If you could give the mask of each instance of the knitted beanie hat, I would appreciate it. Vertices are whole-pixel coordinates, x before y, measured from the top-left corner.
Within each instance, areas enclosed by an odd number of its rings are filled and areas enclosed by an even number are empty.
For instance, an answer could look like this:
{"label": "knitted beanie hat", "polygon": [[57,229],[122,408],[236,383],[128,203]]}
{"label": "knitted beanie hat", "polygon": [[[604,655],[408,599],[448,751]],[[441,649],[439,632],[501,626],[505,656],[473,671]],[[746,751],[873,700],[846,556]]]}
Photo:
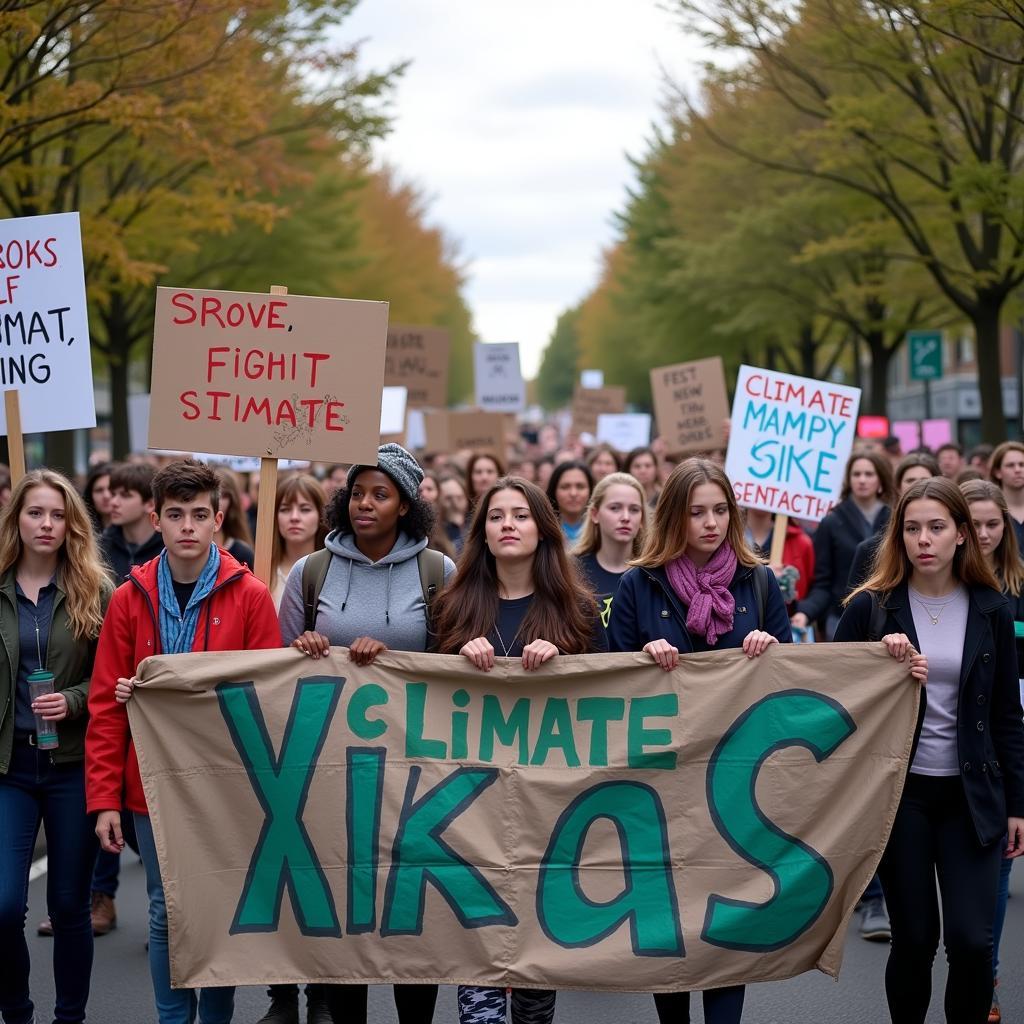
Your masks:
{"label": "knitted beanie hat", "polygon": [[396,443],[387,443],[378,448],[376,466],[354,465],[350,468],[347,478],[347,487],[350,491],[358,474],[367,469],[378,469],[385,473],[395,484],[404,499],[411,501],[418,497],[418,488],[424,477],[423,471],[412,454]]}

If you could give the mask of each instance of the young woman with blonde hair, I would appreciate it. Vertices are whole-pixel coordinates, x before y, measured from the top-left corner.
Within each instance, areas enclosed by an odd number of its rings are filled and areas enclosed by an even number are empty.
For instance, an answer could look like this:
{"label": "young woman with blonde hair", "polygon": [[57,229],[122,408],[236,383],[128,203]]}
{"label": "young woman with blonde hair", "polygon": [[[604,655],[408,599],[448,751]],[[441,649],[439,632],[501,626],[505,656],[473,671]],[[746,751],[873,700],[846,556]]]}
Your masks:
{"label": "young woman with blonde hair", "polygon": [[[0,1015],[6,1021],[34,1020],[29,988],[30,963],[23,929],[32,854],[41,821],[48,839],[47,904],[54,937],[55,1019],[74,1023],[85,1020],[93,955],[90,891],[97,846],[85,799],[83,763],[87,697],[97,639],[111,591],[87,508],[69,479],[44,468],[30,472],[19,481],[0,519],[0,630],[4,634],[7,657],[0,660],[0,705],[9,709],[0,720],[0,944]],[[53,693],[31,699],[30,676],[43,669],[53,673]],[[57,748],[41,749],[36,731],[39,719],[57,728]]]}
{"label": "young woman with blonde hair", "polygon": [[886,989],[891,1019],[909,1024],[924,1024],[931,996],[932,966],[942,928],[948,964],[944,1011],[949,1024],[985,1024],[993,996],[993,924],[1001,859],[1024,853],[1024,738],[1012,617],[996,576],[983,554],[967,500],[953,483],[939,476],[913,485],[903,493],[884,536],[871,577],[849,596],[834,638],[838,641],[882,641],[892,656],[907,663],[909,676],[927,685],[906,784],[879,871],[891,920],[891,946],[886,972]]}
{"label": "young woman with blonde hair", "polygon": [[621,578],[629,567],[629,562],[638,556],[642,547],[647,519],[646,497],[642,485],[629,474],[618,472],[603,477],[596,483],[587,507],[580,537],[572,553],[576,556],[584,576],[594,591],[603,629],[607,631],[614,597]]}
{"label": "young woman with blonde hair", "polygon": [[[692,652],[741,648],[751,658],[762,655],[771,644],[792,642],[788,614],[774,574],[746,543],[743,519],[728,480],[721,468],[707,459],[691,458],[677,465],[660,493],[641,553],[621,581],[613,604],[609,632],[611,651],[644,651],[668,672],[678,666],[680,657]],[[740,985],[703,992],[705,1020],[710,1024],[737,1024],[741,1020],[745,989]],[[656,1009],[663,1024],[676,1024],[689,1020],[689,992],[655,994]]]}

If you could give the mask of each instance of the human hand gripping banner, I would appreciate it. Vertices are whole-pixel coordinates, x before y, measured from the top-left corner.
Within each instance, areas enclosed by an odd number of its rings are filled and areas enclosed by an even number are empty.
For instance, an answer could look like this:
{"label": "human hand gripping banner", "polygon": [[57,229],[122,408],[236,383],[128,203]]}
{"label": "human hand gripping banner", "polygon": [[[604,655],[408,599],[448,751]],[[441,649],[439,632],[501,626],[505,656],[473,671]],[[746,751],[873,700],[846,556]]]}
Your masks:
{"label": "human hand gripping banner", "polygon": [[342,648],[315,662],[292,650],[162,656],[146,660],[129,711],[162,870],[171,934],[171,972],[175,986],[252,985],[279,982],[434,982],[626,991],[687,990],[787,978],[813,968],[838,974],[846,925],[887,841],[905,777],[920,696],[906,669],[878,644],[774,647],[754,661],[735,651],[687,655],[669,675],[640,654],[558,657],[532,674],[510,659],[483,675],[464,658],[387,652],[368,668],[356,667]]}

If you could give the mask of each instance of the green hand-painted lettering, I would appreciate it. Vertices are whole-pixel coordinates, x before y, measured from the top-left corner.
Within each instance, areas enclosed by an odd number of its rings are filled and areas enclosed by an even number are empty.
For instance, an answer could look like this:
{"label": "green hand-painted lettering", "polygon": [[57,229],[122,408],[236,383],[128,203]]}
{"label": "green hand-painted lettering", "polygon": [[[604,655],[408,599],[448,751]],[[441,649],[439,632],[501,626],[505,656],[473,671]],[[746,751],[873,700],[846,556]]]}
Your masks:
{"label": "green hand-painted lettering", "polygon": [[589,755],[589,766],[608,766],[608,722],[613,721],[621,721],[625,715],[625,700],[621,698],[599,697],[585,697],[578,700],[577,708],[577,721],[592,721]]}
{"label": "green hand-painted lettering", "polygon": [[549,698],[546,702],[533,755],[530,764],[535,766],[544,765],[551,750],[557,748],[562,750],[567,766],[572,767],[580,767],[580,761],[576,748],[572,721],[568,701],[563,698]]}
{"label": "green hand-painted lettering", "polygon": [[276,931],[285,887],[289,892],[300,931],[310,935],[341,935],[341,931],[330,888],[301,818],[310,783],[345,681],[342,677],[320,676],[299,679],[281,744],[280,754],[275,756],[253,682],[223,684],[216,688],[220,710],[266,817],[255,848],[230,931],[234,933]]}
{"label": "green hand-painted lettering", "polygon": [[[541,864],[536,895],[538,919],[547,937],[565,948],[593,946],[628,921],[633,952],[638,956],[685,956],[663,806],[655,789],[641,783],[616,781],[596,785],[578,796],[559,817]],[[601,817],[610,820],[617,829],[622,857],[624,883],[622,891],[612,900],[601,904],[589,899],[580,886],[579,867],[590,826]]]}
{"label": "green hand-painted lettering", "polygon": [[346,827],[348,851],[347,888],[347,929],[349,934],[371,933],[376,926],[376,899],[379,856],[380,820],[386,758],[386,748],[362,749],[349,747],[347,753],[346,794]]}
{"label": "green hand-painted lettering", "polygon": [[371,740],[380,737],[387,730],[387,725],[379,719],[368,720],[367,713],[370,708],[387,705],[389,698],[387,691],[377,683],[368,683],[360,686],[353,692],[348,704],[347,719],[349,729],[358,739]]}
{"label": "green hand-painted lettering", "polygon": [[675,770],[678,756],[674,750],[648,754],[645,748],[649,745],[667,745],[672,743],[672,732],[667,729],[647,729],[644,724],[648,717],[676,717],[678,713],[678,697],[675,692],[635,698],[630,701],[627,737],[627,750],[629,768]]}
{"label": "green hand-painted lettering", "polygon": [[833,888],[833,874],[827,862],[817,851],[778,828],[759,808],[754,790],[762,763],[774,752],[792,746],[805,746],[820,763],[857,729],[846,709],[830,698],[810,691],[793,690],[774,693],[752,706],[734,722],[714,751],[707,770],[707,799],[715,825],[736,853],[771,876],[776,892],[766,903],[756,904],[711,894],[701,937],[708,943],[730,949],[763,952],[787,946],[812,925],[825,908]]}
{"label": "green hand-painted lettering", "polygon": [[517,699],[506,720],[504,716],[499,698],[493,695],[488,694],[483,697],[481,717],[479,759],[491,763],[494,759],[495,736],[503,746],[510,746],[518,741],[519,750],[518,759],[520,764],[527,764],[529,756],[529,728],[531,701],[525,697]]}
{"label": "green hand-painted lettering", "polygon": [[419,758],[444,759],[447,755],[447,745],[443,740],[424,738],[425,718],[425,710],[427,695],[427,683],[406,683],[406,758]]}
{"label": "green hand-painted lettering", "polygon": [[460,768],[451,773],[418,800],[414,799],[421,768],[412,766],[397,830],[385,895],[382,935],[420,934],[422,930],[426,884],[432,883],[448,903],[463,927],[517,923],[514,913],[487,882],[477,868],[458,855],[442,838],[444,831],[498,776],[497,769]]}

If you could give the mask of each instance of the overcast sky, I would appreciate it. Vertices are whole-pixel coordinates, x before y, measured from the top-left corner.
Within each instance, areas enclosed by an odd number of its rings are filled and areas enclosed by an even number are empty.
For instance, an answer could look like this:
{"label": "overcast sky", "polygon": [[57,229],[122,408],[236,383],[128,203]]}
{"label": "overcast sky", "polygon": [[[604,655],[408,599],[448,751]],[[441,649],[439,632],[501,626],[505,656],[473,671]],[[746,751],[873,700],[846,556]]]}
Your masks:
{"label": "overcast sky", "polygon": [[346,40],[363,39],[362,65],[378,69],[406,58],[413,62],[397,87],[394,130],[378,152],[431,198],[430,219],[458,243],[468,271],[467,295],[477,331],[484,341],[520,341],[525,375],[533,376],[559,313],[582,298],[597,281],[601,251],[614,237],[612,214],[623,207],[626,187],[634,182],[626,155],[642,156],[654,122],[663,123],[660,106],[665,70],[677,81],[692,81],[696,64],[694,44],[684,37],[673,17],[650,0],[520,0],[515,6],[486,0],[363,0],[345,24]]}

